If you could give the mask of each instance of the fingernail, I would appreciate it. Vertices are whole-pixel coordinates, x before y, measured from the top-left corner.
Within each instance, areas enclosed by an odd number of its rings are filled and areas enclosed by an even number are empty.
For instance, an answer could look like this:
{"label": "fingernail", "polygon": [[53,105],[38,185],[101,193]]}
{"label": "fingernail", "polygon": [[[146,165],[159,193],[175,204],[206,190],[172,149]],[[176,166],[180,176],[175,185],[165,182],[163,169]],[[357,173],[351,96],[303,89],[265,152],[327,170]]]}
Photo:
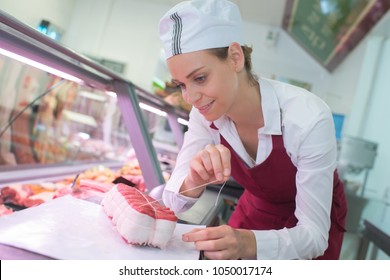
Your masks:
{"label": "fingernail", "polygon": [[229,176],[230,174],[230,169],[226,168],[224,170],[224,176]]}

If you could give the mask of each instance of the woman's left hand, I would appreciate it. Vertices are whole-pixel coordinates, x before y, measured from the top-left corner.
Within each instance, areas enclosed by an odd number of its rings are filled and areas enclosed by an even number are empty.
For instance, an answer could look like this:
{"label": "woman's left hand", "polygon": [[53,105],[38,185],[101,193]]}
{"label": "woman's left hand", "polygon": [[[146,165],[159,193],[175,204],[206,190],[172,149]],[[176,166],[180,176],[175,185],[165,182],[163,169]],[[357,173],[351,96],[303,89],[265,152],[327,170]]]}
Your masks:
{"label": "woman's left hand", "polygon": [[183,241],[188,242],[195,242],[195,248],[200,251],[204,251],[205,258],[221,260],[224,259],[256,259],[256,241],[253,232],[249,230],[235,229],[227,225],[222,225],[222,226],[202,228],[202,229],[196,228],[182,236]]}

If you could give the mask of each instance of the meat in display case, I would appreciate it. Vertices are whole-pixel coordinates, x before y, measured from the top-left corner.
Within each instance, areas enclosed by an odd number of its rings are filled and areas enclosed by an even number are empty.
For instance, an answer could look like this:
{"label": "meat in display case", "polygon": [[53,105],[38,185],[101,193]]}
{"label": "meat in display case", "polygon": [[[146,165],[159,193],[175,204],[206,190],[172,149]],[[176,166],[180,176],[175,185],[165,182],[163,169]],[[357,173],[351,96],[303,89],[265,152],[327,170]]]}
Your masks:
{"label": "meat in display case", "polygon": [[[160,98],[140,88],[116,73],[73,51],[0,11],[0,122],[0,205],[2,214],[9,214],[16,210],[37,205],[48,200],[68,194],[86,199],[99,199],[115,183],[120,182],[136,187],[143,192],[151,191],[155,187],[165,183],[175,162],[175,157],[182,142],[188,113],[170,105]],[[163,142],[165,137],[159,137],[161,130],[166,131],[172,136],[170,141]]]}

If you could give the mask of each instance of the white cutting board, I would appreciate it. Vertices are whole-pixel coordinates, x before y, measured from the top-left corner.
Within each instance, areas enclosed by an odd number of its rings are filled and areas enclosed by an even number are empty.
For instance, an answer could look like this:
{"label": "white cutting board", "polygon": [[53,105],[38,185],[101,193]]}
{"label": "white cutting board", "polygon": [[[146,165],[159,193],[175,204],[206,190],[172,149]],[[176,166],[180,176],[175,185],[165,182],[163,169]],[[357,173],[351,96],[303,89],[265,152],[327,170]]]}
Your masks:
{"label": "white cutting board", "polygon": [[86,259],[96,260],[101,259],[107,260],[112,259],[154,260],[163,259],[179,260],[188,259],[198,259],[199,253],[194,247],[194,243],[186,243],[181,240],[182,234],[191,230],[194,225],[177,224],[174,235],[164,250],[150,247],[141,247],[127,244],[121,237],[112,224],[111,220],[107,217],[100,205],[69,196],[65,196],[34,207],[19,211],[7,216],[0,217],[0,243],[31,251],[57,259],[69,259],[73,260]]}

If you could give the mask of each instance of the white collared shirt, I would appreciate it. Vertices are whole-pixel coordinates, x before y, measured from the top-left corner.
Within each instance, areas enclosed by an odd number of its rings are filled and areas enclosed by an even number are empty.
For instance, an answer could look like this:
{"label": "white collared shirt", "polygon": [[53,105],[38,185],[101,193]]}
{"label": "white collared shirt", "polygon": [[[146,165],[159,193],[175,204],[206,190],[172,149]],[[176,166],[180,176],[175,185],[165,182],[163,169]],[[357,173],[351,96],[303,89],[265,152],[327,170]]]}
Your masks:
{"label": "white collared shirt", "polygon": [[176,212],[184,211],[190,208],[197,200],[178,193],[179,189],[188,173],[190,160],[208,144],[220,144],[220,133],[250,167],[260,164],[268,157],[272,150],[272,135],[283,135],[283,139],[286,150],[297,170],[296,181],[297,190],[295,215],[298,220],[297,226],[289,229],[271,230],[253,230],[257,243],[257,259],[310,259],[322,255],[327,247],[328,234],[330,226],[330,212],[332,200],[333,182],[333,176],[336,165],[337,151],[334,125],[331,112],[327,105],[315,95],[301,88],[279,82],[263,78],[259,80],[264,120],[264,126],[257,131],[259,137],[256,163],[254,163],[242,144],[233,122],[225,116],[213,122],[219,130],[210,129],[210,124],[195,108],[191,111],[188,131],[186,132],[183,146],[177,158],[176,165],[171,177],[166,185],[163,197],[165,204]]}

